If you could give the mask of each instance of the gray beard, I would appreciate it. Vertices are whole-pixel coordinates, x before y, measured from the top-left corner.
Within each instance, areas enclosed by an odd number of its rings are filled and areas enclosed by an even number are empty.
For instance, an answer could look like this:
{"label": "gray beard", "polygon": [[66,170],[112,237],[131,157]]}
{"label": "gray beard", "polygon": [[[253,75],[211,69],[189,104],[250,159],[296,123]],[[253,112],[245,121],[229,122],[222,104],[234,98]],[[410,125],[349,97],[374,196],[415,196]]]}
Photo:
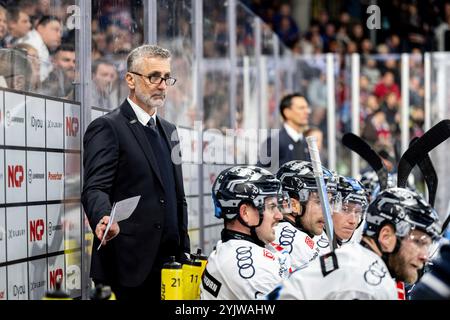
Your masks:
{"label": "gray beard", "polygon": [[148,96],[140,93],[142,92],[135,92],[136,97],[146,105],[149,109],[158,108],[162,107],[164,105],[164,101],[158,100],[157,101],[153,100],[150,96]]}

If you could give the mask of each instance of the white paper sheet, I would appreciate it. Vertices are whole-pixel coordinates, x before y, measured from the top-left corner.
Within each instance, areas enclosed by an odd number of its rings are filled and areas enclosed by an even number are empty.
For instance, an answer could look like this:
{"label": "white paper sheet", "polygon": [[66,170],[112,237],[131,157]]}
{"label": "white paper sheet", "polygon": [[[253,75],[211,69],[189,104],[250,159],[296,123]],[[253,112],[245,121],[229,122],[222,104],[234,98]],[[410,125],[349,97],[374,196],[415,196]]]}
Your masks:
{"label": "white paper sheet", "polygon": [[109,222],[106,228],[104,233],[103,238],[97,250],[99,250],[104,239],[105,239],[108,232],[110,228],[113,223],[118,222],[125,220],[129,218],[136,208],[141,196],[136,196],[118,202],[113,205],[110,216]]}

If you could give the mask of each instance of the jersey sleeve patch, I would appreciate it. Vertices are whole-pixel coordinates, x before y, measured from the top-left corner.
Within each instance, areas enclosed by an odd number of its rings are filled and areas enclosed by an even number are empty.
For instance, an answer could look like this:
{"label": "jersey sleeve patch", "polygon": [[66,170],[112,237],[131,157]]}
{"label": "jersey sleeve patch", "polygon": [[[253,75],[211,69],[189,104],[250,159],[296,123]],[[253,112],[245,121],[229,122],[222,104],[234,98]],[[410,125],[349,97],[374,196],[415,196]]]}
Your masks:
{"label": "jersey sleeve patch", "polygon": [[319,257],[322,273],[324,277],[331,273],[339,268],[337,258],[334,252],[331,252]]}
{"label": "jersey sleeve patch", "polygon": [[308,236],[306,236],[305,238],[305,242],[312,250],[314,246],[314,241]]}
{"label": "jersey sleeve patch", "polygon": [[207,291],[212,295],[217,298],[219,292],[221,287],[221,282],[216,279],[211,275],[210,275],[206,269],[205,268],[204,273],[202,279],[203,288]]}

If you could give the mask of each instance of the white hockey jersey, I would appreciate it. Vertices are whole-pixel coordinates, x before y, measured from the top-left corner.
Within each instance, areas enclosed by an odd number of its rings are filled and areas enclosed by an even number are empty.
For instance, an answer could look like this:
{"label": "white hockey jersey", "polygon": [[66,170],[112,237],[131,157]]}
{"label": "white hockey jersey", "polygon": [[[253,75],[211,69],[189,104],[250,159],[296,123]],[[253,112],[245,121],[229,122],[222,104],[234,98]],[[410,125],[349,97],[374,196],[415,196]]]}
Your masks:
{"label": "white hockey jersey", "polygon": [[282,221],[276,226],[275,231],[276,234],[274,242],[282,247],[290,253],[293,268],[302,268],[319,256],[320,251],[315,241],[304,232],[295,227],[294,225],[286,221]]}
{"label": "white hockey jersey", "polygon": [[294,271],[289,278],[267,296],[268,299],[292,300],[335,300],[346,299],[383,300],[398,300],[396,283],[391,276],[385,263],[378,255],[358,244],[353,243],[341,247],[335,250],[335,257],[332,253],[324,255],[310,263],[306,268]]}
{"label": "white hockey jersey", "polygon": [[274,247],[269,245],[262,247],[252,242],[245,240],[232,239],[225,242],[218,241],[215,249],[208,258],[207,266],[202,277],[201,287],[201,300],[251,300],[261,298],[275,288],[284,279],[288,277],[290,270],[290,258],[287,251],[281,252]]}

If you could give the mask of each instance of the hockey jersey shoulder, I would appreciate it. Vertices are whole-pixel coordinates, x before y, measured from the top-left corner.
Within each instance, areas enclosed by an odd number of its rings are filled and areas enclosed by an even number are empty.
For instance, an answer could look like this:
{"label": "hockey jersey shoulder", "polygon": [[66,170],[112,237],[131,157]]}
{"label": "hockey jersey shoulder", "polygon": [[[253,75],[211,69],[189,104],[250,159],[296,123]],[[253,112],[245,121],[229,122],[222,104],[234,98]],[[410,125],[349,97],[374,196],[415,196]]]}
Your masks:
{"label": "hockey jersey shoulder", "polygon": [[380,257],[358,244],[350,244],[335,250],[336,260],[336,266],[333,260],[324,263],[323,259],[317,259],[311,263],[305,268],[294,272],[288,280],[283,282],[283,286],[280,291],[280,299],[381,299],[385,300],[396,299],[396,286],[394,281],[391,277],[386,266]]}

